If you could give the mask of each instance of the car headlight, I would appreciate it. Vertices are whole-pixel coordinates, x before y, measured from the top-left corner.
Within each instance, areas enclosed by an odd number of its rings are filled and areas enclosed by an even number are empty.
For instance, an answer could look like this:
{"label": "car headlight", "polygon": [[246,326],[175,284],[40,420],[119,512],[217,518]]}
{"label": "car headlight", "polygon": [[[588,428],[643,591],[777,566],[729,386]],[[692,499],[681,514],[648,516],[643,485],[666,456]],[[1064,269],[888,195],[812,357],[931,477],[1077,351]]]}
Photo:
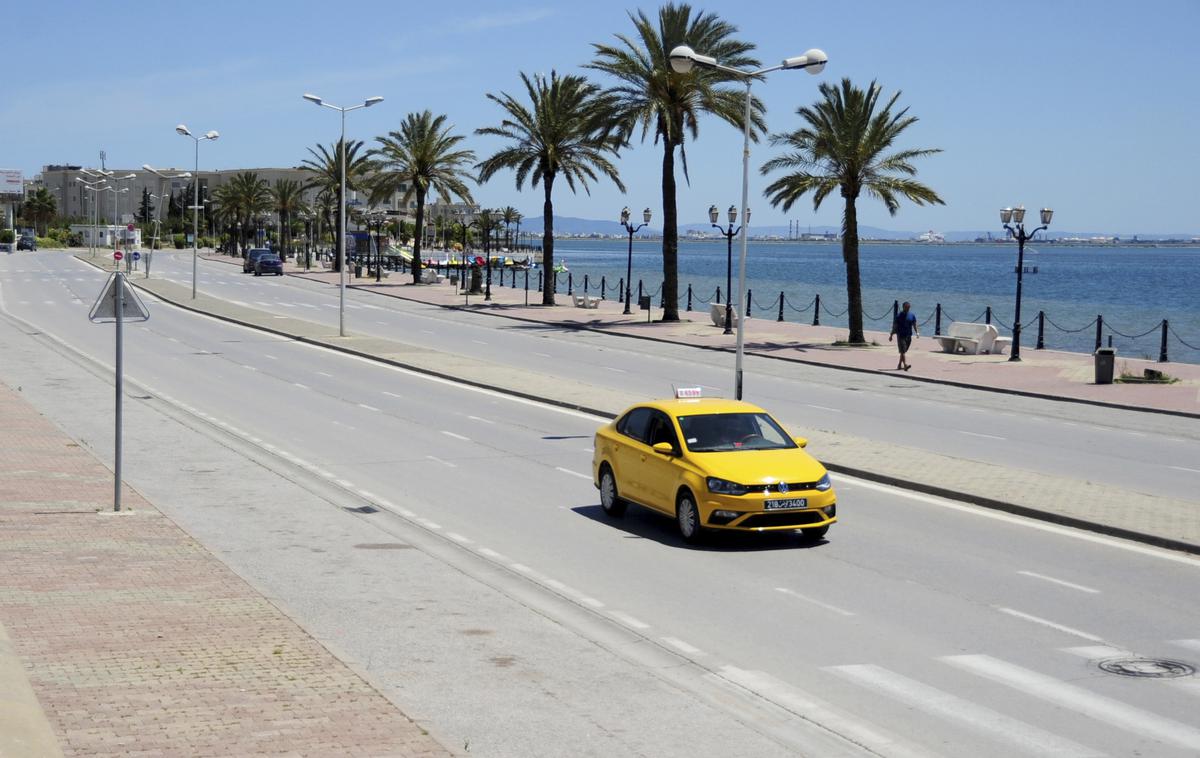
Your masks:
{"label": "car headlight", "polygon": [[744,485],[713,477],[709,477],[706,481],[707,486],[710,492],[718,494],[735,495],[743,495],[749,492],[749,488]]}
{"label": "car headlight", "polygon": [[831,480],[827,472],[816,484],[815,489],[819,491],[826,491],[832,488]]}

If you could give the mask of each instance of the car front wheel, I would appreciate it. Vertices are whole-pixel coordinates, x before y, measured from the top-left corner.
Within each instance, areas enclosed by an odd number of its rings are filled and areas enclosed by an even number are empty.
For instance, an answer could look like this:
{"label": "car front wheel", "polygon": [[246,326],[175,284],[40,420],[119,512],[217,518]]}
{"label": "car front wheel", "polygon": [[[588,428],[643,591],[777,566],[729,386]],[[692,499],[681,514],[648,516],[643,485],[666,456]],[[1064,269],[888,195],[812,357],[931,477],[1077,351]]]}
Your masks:
{"label": "car front wheel", "polygon": [[627,505],[626,501],[619,497],[615,478],[610,467],[604,464],[600,476],[600,495],[602,508],[607,515],[618,518],[624,515]]}
{"label": "car front wheel", "polygon": [[681,535],[687,543],[696,543],[702,535],[703,530],[699,511],[690,492],[684,492],[679,498],[677,505],[677,523]]}

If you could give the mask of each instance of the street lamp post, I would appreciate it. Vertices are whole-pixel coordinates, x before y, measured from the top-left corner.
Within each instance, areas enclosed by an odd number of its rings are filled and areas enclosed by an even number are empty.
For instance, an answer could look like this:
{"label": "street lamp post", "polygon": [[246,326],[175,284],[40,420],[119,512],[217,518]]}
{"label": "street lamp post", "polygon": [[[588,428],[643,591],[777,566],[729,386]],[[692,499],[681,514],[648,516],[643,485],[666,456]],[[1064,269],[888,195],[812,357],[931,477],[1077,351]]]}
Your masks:
{"label": "street lamp post", "polygon": [[383,97],[377,96],[368,98],[362,104],[345,108],[334,105],[313,94],[305,93],[303,98],[319,106],[328,107],[341,113],[341,140],[339,144],[340,164],[339,218],[340,220],[338,246],[339,292],[339,335],[345,338],[345,289],[346,285],[345,268],[346,204],[346,159],[347,147],[345,141],[345,114],[350,111],[369,107],[383,101]]}
{"label": "street lamp post", "polygon": [[[151,261],[159,239],[162,198],[168,197],[166,193],[155,194],[155,217],[153,223],[153,235],[151,239],[150,251],[147,255],[146,268],[146,275],[148,279]],[[179,178],[192,178],[191,172],[167,175],[147,164],[143,164],[142,168],[160,178],[159,190],[165,190],[164,182],[168,179]]]}
{"label": "street lamp post", "polygon": [[[709,209],[710,224],[720,231],[727,239],[727,276],[726,299],[724,334],[732,334],[732,285],[731,281],[732,239],[739,233],[741,226],[735,229],[738,213],[736,206],[730,206],[728,210],[728,227],[724,227],[718,224],[719,212],[717,206],[711,205]],[[748,225],[750,218],[750,208],[745,208],[744,223]]]}
{"label": "street lamp post", "polygon": [[[84,185],[85,191],[90,191],[91,207],[91,222],[92,229],[89,241],[90,255],[94,258],[96,253],[97,217],[98,196],[94,193],[98,192],[98,185],[105,183],[106,179],[102,177],[91,181],[86,180],[82,177],[76,177],[76,181]],[[82,172],[90,176],[97,176],[94,172],[86,170]]]}
{"label": "street lamp post", "polygon": [[1023,271],[1023,257],[1025,243],[1034,237],[1038,231],[1047,230],[1054,212],[1048,208],[1043,208],[1040,212],[1041,225],[1027,234],[1023,222],[1025,211],[1023,205],[1016,208],[1005,208],[1000,211],[1002,226],[1018,241],[1018,260],[1016,268],[1017,283],[1011,354],[1009,361],[1021,361],[1020,352],[1021,314]]}
{"label": "street lamp post", "polygon": [[200,207],[199,196],[198,147],[200,142],[206,140],[210,141],[218,139],[220,135],[217,131],[211,130],[198,137],[192,134],[186,125],[180,123],[175,129],[178,134],[191,138],[195,144],[193,182],[194,188],[192,209],[193,213],[193,242],[192,299],[196,298],[197,291],[198,251],[198,215]]}
{"label": "street lamp post", "polygon": [[[671,50],[669,56],[671,68],[678,74],[688,74],[695,65],[712,69],[744,79],[746,90],[744,120],[744,132],[742,190],[741,208],[748,208],[748,196],[751,114],[751,84],[764,74],[779,70],[793,70],[804,69],[814,75],[822,71],[828,60],[827,54],[818,49],[811,49],[802,55],[785,59],[778,65],[756,70],[743,70],[719,64],[714,57],[698,54],[685,44]],[[740,239],[741,245],[739,271],[738,311],[741,316],[738,320],[735,366],[735,397],[740,400],[742,396],[745,310],[742,301],[745,291],[745,272],[748,237],[748,223],[742,223]]]}
{"label": "street lamp post", "polygon": [[634,234],[650,222],[652,213],[649,207],[645,208],[643,212],[644,223],[634,226],[630,222],[630,211],[627,206],[622,209],[620,216],[620,222],[628,235],[627,266],[627,273],[625,281],[624,315],[631,315],[630,293],[631,288],[632,241]]}

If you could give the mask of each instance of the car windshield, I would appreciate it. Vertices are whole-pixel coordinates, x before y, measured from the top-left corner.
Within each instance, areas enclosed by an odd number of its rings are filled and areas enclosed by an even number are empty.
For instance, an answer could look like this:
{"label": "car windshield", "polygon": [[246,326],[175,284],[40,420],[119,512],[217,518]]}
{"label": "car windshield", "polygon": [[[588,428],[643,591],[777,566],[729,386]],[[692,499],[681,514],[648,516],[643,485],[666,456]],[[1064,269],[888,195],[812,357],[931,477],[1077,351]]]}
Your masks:
{"label": "car windshield", "polygon": [[678,417],[678,421],[688,448],[691,452],[707,452],[753,450],[767,450],[795,448],[796,444],[770,416],[764,413],[721,413]]}

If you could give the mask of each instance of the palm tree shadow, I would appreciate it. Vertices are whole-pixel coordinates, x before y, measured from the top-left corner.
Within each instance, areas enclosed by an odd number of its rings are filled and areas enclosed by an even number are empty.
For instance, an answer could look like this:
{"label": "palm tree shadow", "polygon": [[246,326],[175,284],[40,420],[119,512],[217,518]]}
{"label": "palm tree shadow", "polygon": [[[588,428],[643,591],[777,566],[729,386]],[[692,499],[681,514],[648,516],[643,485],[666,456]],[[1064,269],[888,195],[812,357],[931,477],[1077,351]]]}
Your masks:
{"label": "palm tree shadow", "polygon": [[572,507],[573,512],[596,522],[623,532],[626,539],[649,539],[669,548],[708,552],[759,552],[800,549],[809,549],[823,545],[828,540],[807,541],[796,532],[768,532],[760,533],[716,531],[706,533],[699,542],[692,544],[685,542],[676,529],[674,520],[664,515],[636,506],[630,506],[622,518],[609,517],[598,504]]}

